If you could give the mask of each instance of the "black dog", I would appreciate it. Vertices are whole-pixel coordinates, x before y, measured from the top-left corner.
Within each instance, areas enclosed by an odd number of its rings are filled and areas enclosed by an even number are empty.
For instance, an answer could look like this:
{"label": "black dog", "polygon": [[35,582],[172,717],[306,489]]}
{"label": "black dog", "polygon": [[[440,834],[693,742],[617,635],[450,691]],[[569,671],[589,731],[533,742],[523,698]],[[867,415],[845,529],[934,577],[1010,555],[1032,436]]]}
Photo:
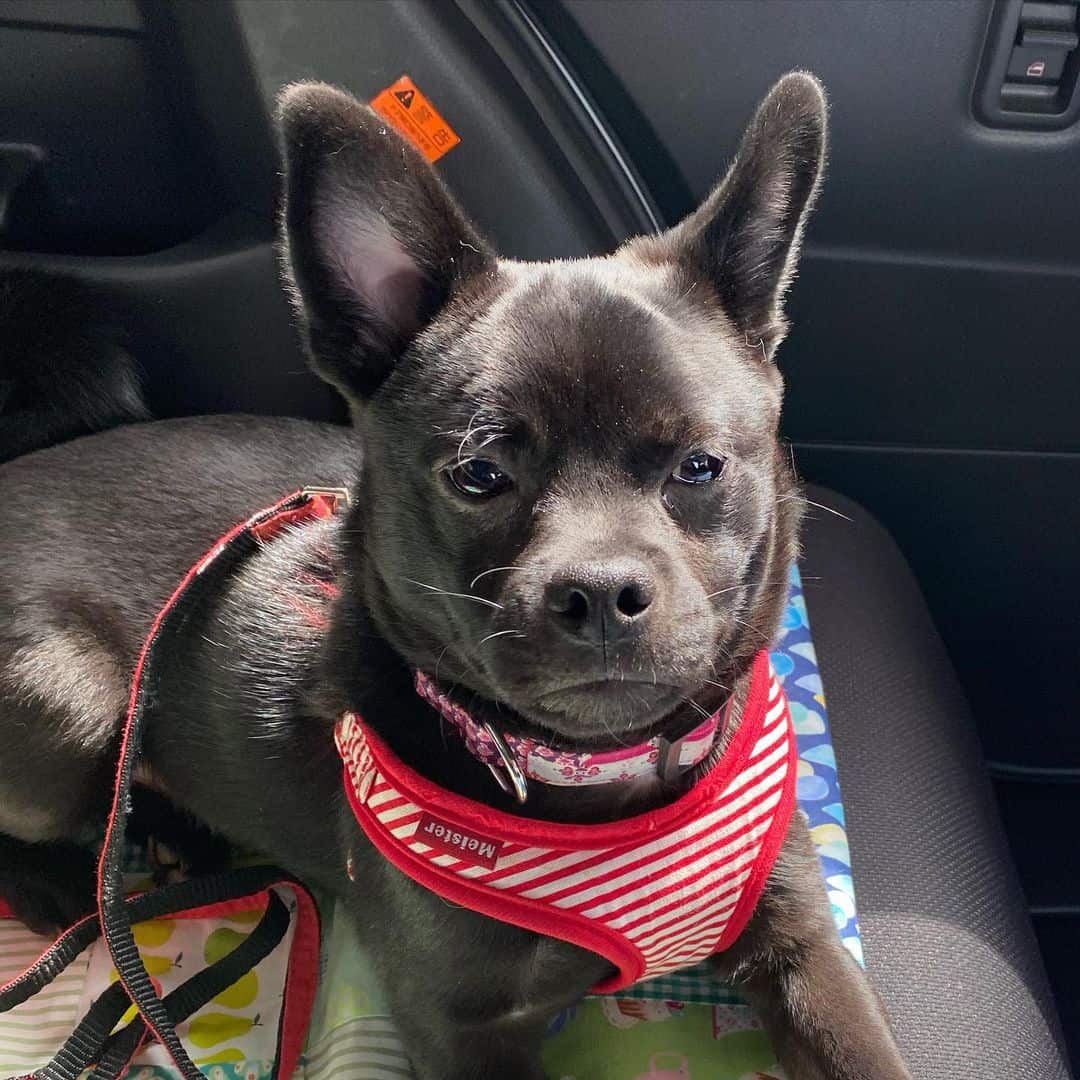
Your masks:
{"label": "black dog", "polygon": [[[331,731],[344,710],[357,710],[403,761],[447,789],[505,809],[512,803],[414,690],[413,673],[422,670],[478,717],[564,747],[594,747],[686,729],[694,704],[712,712],[731,694],[736,722],[746,700],[752,658],[775,635],[797,542],[800,503],[787,458],[776,439],[783,383],[772,359],[786,328],[780,308],[825,157],[825,106],[820,86],[806,74],[782,79],[756,113],[728,175],[697,212],[663,237],[634,240],[610,258],[540,265],[497,261],[421,158],[369,110],[333,88],[305,83],[286,90],[280,112],[287,153],[286,263],[314,365],[351,400],[358,432],[278,419],[216,418],[131,427],[22,458],[0,470],[0,823],[9,839],[5,891],[18,906],[65,917],[85,907],[89,855],[77,862],[68,843],[102,814],[129,673],[149,621],[188,567],[229,525],[302,484],[350,485],[353,501],[348,516],[285,533],[253,556],[208,609],[197,612],[173,658],[147,732],[144,761],[150,781],[212,826],[345,899],[370,950],[418,1073],[423,1079],[540,1077],[539,1042],[552,1015],[613,971],[598,954],[448,905],[394,869],[365,839],[345,801]],[[757,1005],[792,1080],[909,1079],[873,990],[838,940],[804,821],[796,814],[754,919],[716,967]],[[580,788],[534,786],[518,814],[561,822],[609,822],[669,802],[692,786],[724,749],[721,742],[703,764],[678,778]]]}

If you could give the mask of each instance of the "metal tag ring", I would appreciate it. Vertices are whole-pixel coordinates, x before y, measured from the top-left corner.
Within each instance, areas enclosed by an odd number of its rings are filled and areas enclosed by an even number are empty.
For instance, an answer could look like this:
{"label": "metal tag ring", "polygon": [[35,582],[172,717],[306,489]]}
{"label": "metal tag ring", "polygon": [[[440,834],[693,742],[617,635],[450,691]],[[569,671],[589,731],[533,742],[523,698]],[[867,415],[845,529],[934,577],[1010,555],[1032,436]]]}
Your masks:
{"label": "metal tag ring", "polygon": [[504,738],[489,722],[484,722],[484,729],[498,752],[505,772],[493,763],[487,765],[501,788],[507,793],[515,796],[519,804],[524,804],[528,796],[527,779],[519,763],[507,744]]}

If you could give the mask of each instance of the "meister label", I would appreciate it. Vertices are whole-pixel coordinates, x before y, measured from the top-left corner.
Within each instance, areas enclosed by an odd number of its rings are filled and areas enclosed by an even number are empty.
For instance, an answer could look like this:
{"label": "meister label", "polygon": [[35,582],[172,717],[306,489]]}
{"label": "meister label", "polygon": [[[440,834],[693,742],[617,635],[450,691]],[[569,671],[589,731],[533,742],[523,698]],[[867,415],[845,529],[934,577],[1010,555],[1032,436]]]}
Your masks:
{"label": "meister label", "polygon": [[502,842],[444,821],[428,813],[423,813],[413,838],[442,852],[472,863],[493,869],[503,846]]}

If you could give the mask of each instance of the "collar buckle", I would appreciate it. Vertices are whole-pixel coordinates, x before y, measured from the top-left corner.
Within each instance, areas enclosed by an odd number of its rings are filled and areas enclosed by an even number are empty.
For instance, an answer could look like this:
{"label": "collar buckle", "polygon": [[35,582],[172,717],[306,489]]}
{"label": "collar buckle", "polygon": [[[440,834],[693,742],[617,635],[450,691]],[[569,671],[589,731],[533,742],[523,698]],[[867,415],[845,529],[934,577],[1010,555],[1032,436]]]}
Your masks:
{"label": "collar buckle", "polygon": [[524,771],[507,744],[504,738],[490,722],[485,722],[482,727],[501,759],[501,768],[494,763],[488,763],[488,768],[503,791],[514,796],[520,804],[525,804],[528,796],[528,784]]}
{"label": "collar buckle", "polygon": [[317,497],[323,497],[331,500],[336,506],[341,505],[347,508],[351,506],[351,496],[348,488],[342,487],[304,486],[300,492],[301,496],[310,499]]}
{"label": "collar buckle", "polygon": [[680,760],[684,737],[672,742],[661,738],[659,742],[659,757],[656,764],[656,773],[663,782],[673,782],[685,771]]}

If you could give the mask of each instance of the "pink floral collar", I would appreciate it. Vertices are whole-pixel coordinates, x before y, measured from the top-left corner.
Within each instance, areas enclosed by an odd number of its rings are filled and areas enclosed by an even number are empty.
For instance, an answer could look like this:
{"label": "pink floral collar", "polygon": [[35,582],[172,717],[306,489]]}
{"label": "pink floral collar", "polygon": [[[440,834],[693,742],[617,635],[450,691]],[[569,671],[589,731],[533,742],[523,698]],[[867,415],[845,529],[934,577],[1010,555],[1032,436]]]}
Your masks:
{"label": "pink floral collar", "polygon": [[710,751],[730,709],[730,702],[674,743],[659,736],[634,746],[594,751],[556,750],[533,738],[500,733],[492,724],[478,721],[464,708],[450,700],[427,675],[418,671],[415,677],[416,693],[459,731],[469,752],[488,767],[501,787],[523,803],[527,800],[527,779],[554,786],[590,785],[626,781],[654,775],[669,779],[700,763]]}

